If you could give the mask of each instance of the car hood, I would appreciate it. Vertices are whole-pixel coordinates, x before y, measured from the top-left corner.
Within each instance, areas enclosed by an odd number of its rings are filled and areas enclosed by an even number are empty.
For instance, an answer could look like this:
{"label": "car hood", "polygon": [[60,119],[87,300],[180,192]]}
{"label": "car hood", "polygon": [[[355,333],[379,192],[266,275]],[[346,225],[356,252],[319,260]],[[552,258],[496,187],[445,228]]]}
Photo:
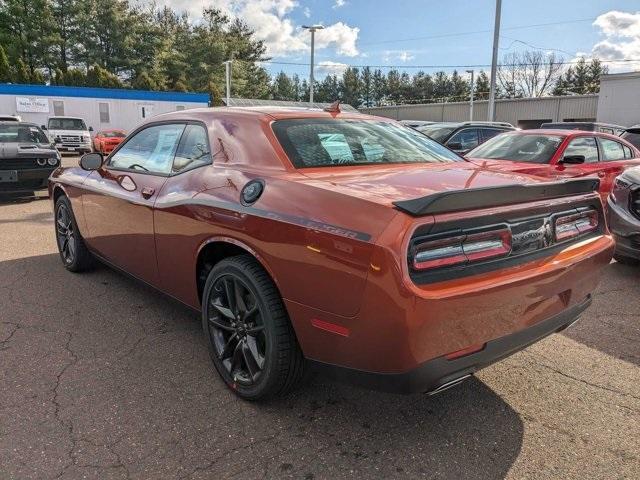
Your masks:
{"label": "car hood", "polygon": [[354,167],[346,167],[342,173],[340,167],[306,170],[301,172],[306,178],[305,182],[320,187],[379,203],[390,204],[395,201],[417,198],[444,191],[469,189],[493,186],[540,183],[544,179],[513,173],[481,168],[469,162],[445,163],[447,164],[398,165],[383,167],[370,166]]}
{"label": "car hood", "polygon": [[49,129],[48,131],[50,136],[61,135],[80,136],[82,135],[89,136],[89,131],[87,130],[73,130],[53,129]]}
{"label": "car hood", "polygon": [[53,157],[57,156],[56,150],[47,145],[30,143],[0,143],[0,159],[12,159],[25,157]]}

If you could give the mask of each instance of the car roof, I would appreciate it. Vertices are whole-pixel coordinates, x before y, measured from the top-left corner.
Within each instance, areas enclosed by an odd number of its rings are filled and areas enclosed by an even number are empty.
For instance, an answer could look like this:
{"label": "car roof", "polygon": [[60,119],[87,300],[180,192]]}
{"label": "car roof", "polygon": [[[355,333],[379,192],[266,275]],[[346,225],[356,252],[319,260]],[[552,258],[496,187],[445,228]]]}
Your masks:
{"label": "car roof", "polygon": [[34,127],[41,128],[36,124],[31,122],[19,121],[11,121],[7,120],[7,121],[0,120],[0,124],[5,125],[21,125]]}
{"label": "car roof", "polygon": [[51,119],[59,119],[57,118],[64,119],[76,119],[85,120],[81,117],[73,116],[52,116],[48,118]]}
{"label": "car roof", "polygon": [[207,107],[183,110],[158,115],[151,118],[150,122],[161,120],[180,119],[199,119],[205,121],[211,120],[217,117],[225,115],[239,115],[261,119],[273,119],[271,120],[302,118],[323,118],[356,119],[386,121],[395,123],[396,121],[388,118],[347,111],[338,113],[325,111],[320,109],[299,107],[255,106],[249,107]]}
{"label": "car roof", "polygon": [[603,132],[582,130],[575,130],[544,128],[546,129],[531,129],[506,132],[509,135],[550,135],[562,137],[591,136],[596,136],[602,138],[608,138],[628,146],[629,143],[619,136]]}
{"label": "car roof", "polygon": [[486,127],[495,128],[514,129],[513,125],[508,124],[505,122],[491,122],[475,121],[473,122],[467,121],[463,122],[435,122],[431,124],[425,126],[434,127],[452,127],[454,128],[466,126],[475,127]]}

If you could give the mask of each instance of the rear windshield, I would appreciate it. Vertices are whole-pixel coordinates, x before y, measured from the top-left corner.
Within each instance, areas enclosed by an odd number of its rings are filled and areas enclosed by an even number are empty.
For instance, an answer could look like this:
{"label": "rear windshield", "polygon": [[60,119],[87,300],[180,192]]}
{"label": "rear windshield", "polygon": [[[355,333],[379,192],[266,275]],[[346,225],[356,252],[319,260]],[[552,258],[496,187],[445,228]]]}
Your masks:
{"label": "rear windshield", "polygon": [[562,137],[550,135],[520,134],[505,134],[494,137],[466,154],[468,158],[492,159],[497,159],[544,164],[549,163],[562,141]]}
{"label": "rear windshield", "polygon": [[461,157],[442,146],[410,128],[388,122],[355,120],[306,119],[288,119],[274,122],[273,127],[275,135],[296,168],[349,165],[409,163],[438,163],[462,161]]}
{"label": "rear windshield", "polygon": [[85,122],[81,119],[65,118],[51,118],[48,122],[48,128],[56,130],[87,130]]}
{"label": "rear windshield", "polygon": [[624,132],[620,137],[632,144],[637,148],[640,148],[640,129],[636,129],[638,130],[628,131]]}
{"label": "rear windshield", "polygon": [[417,128],[417,130],[433,139],[441,143],[454,131],[456,127],[452,126],[423,126]]}
{"label": "rear windshield", "polygon": [[32,125],[22,125],[17,123],[15,124],[6,124],[0,125],[0,143],[25,143],[48,144],[49,142],[46,136],[39,127]]}

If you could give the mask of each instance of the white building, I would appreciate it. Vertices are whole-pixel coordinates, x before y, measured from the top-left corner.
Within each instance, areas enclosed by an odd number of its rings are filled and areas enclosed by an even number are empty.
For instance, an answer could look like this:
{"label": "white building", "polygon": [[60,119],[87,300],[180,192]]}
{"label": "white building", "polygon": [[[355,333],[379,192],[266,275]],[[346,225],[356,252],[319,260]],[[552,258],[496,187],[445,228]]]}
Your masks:
{"label": "white building", "polygon": [[629,126],[640,123],[640,72],[609,74],[601,76],[600,90],[597,109],[597,117],[598,121]]}
{"label": "white building", "polygon": [[83,118],[88,126],[93,127],[94,131],[113,129],[131,130],[144,120],[157,114],[192,108],[208,106],[209,95],[200,93],[164,92],[84,87],[7,84],[0,84],[0,114],[19,115],[23,120],[46,126],[49,117],[66,115]]}

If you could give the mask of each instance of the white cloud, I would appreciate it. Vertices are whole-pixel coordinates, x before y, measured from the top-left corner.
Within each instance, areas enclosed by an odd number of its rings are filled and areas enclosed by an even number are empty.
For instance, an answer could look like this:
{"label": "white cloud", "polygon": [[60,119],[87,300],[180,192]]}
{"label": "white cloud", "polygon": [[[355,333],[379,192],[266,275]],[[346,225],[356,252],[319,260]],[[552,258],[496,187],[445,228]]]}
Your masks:
{"label": "white cloud", "polygon": [[314,66],[314,73],[318,73],[320,75],[313,75],[316,77],[324,75],[341,75],[348,67],[348,65],[343,63],[330,61],[322,61]]}
{"label": "white cloud", "polygon": [[[606,38],[596,43],[589,54],[583,55],[586,57],[595,57],[606,60],[640,59],[640,12],[633,13],[614,10],[598,16],[593,23]],[[631,68],[637,68],[640,64],[640,62],[621,62],[607,64],[612,72],[629,70]]]}
{"label": "white cloud", "polygon": [[335,9],[343,7],[346,3],[346,0],[335,0],[335,2],[332,8]]}
{"label": "white cloud", "polygon": [[396,61],[407,62],[411,60],[415,59],[415,56],[412,52],[403,50],[386,50],[382,52],[382,57],[383,61],[388,62],[392,62]]}
{"label": "white cloud", "polygon": [[[178,11],[186,11],[192,19],[197,20],[201,15],[204,6],[217,8],[231,17],[241,18],[250,28],[254,29],[256,38],[265,42],[267,50],[266,54],[273,57],[284,56],[308,51],[310,47],[310,34],[292,21],[289,14],[300,6],[297,0],[156,0],[157,4],[169,6]],[[338,22],[327,26],[323,30],[316,32],[316,49],[333,48],[338,55],[353,56],[358,55],[357,41],[359,33],[359,28],[350,26],[342,22]],[[312,11],[307,7],[302,12],[305,17],[310,17]],[[136,0],[142,4],[149,4],[151,0]]]}

